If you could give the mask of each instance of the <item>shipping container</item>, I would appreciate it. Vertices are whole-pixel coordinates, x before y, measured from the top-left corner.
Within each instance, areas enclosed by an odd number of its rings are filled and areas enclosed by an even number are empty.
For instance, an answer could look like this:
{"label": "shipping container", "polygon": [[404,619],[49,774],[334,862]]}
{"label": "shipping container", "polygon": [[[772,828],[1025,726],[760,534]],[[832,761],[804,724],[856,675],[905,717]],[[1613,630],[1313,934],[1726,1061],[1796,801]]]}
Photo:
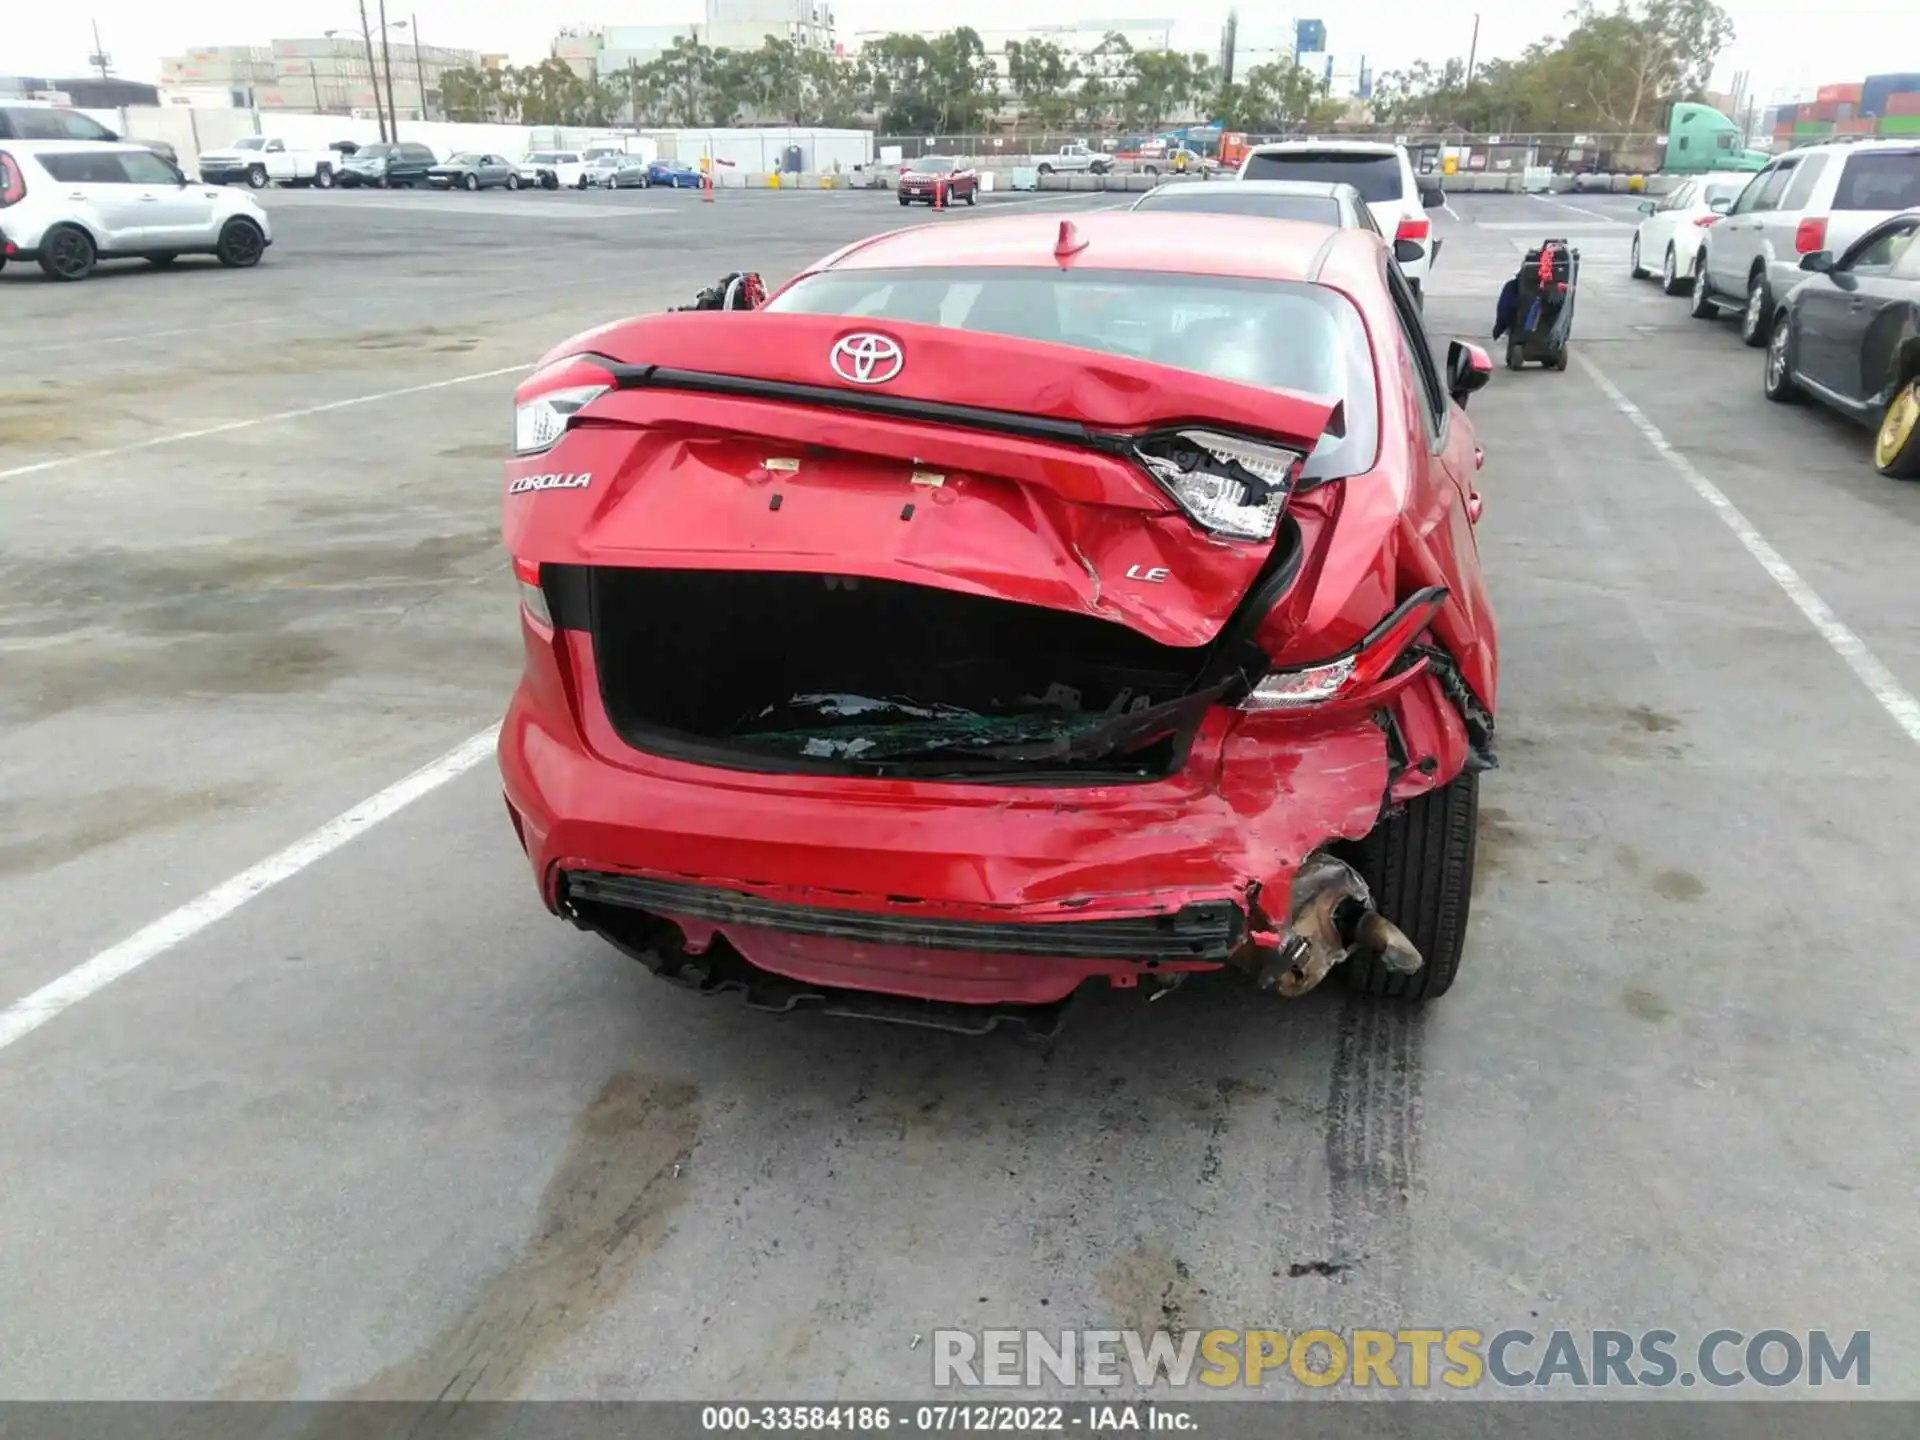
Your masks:
{"label": "shipping container", "polygon": [[1863,117],[1837,121],[1833,133],[1840,134],[1861,135],[1872,136],[1877,134],[1880,121],[1870,117]]}
{"label": "shipping container", "polygon": [[1863,87],[1860,83],[1850,83],[1821,86],[1816,93],[1816,101],[1824,103],[1857,103],[1861,98]]}
{"label": "shipping container", "polygon": [[1892,95],[1903,92],[1920,92],[1920,73],[1890,73],[1867,77],[1864,83],[1858,113],[1865,116],[1880,116],[1886,113],[1886,102]]}
{"label": "shipping container", "polygon": [[1816,102],[1811,108],[1811,113],[1803,118],[1812,120],[1830,122],[1839,119],[1837,102]]}
{"label": "shipping container", "polygon": [[1912,116],[1887,116],[1880,119],[1880,136],[1891,137],[1920,136],[1920,115]]}
{"label": "shipping container", "polygon": [[1901,92],[1890,95],[1887,100],[1882,114],[1892,117],[1908,117],[1920,115],[1920,92]]}
{"label": "shipping container", "polygon": [[1797,137],[1814,136],[1832,133],[1834,126],[1832,121],[1801,121],[1796,123],[1793,128],[1793,134]]}

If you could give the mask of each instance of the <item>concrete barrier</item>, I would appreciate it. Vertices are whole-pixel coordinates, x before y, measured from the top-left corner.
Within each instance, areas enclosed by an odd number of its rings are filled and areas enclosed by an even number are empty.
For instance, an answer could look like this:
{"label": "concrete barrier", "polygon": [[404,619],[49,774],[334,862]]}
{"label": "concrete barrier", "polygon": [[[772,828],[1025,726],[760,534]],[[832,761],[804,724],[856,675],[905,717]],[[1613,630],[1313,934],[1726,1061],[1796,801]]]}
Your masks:
{"label": "concrete barrier", "polygon": [[1105,189],[1106,176],[1078,174],[1068,177],[1068,189],[1076,191],[1097,191]]}

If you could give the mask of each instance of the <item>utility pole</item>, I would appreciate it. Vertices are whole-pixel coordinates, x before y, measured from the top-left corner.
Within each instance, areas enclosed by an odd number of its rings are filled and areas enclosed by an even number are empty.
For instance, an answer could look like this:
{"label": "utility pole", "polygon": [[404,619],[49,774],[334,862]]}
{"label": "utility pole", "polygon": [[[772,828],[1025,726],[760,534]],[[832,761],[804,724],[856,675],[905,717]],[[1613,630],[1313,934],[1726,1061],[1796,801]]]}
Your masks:
{"label": "utility pole", "polygon": [[389,140],[385,112],[382,107],[377,73],[375,69],[374,54],[365,0],[360,0],[359,8],[368,62],[369,77],[372,84],[380,139],[383,144]]}
{"label": "utility pole", "polygon": [[1480,12],[1475,12],[1467,66],[1463,88],[1470,87],[1472,83],[1477,55],[1477,40],[1481,17]]}
{"label": "utility pole", "polygon": [[412,35],[416,64],[416,74],[420,98],[422,121],[429,121],[431,117],[428,104],[426,80],[416,16],[410,14],[408,25]]}
{"label": "utility pole", "polygon": [[1221,52],[1222,84],[1232,84],[1234,75],[1235,53],[1237,41],[1237,9],[1230,9],[1225,24]]}
{"label": "utility pole", "polygon": [[88,56],[88,63],[97,70],[102,80],[110,78],[110,57],[104,50],[96,19],[91,22],[94,41],[94,52]]}
{"label": "utility pole", "polygon": [[387,93],[387,103],[390,120],[391,140],[398,141],[397,105],[392,80],[389,34],[385,10],[385,0],[379,0],[379,15],[381,34],[381,55]]}

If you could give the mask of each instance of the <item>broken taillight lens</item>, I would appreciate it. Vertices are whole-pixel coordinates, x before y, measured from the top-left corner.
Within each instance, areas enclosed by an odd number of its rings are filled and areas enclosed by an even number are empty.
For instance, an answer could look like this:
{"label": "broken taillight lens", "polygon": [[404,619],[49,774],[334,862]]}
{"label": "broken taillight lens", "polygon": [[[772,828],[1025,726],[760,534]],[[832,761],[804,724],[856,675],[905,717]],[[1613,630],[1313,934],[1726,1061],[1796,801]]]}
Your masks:
{"label": "broken taillight lens", "polygon": [[613,388],[611,380],[590,356],[569,356],[535,373],[518,388],[515,399],[513,453],[518,456],[538,454],[551,448],[564,434],[573,416],[596,397]]}
{"label": "broken taillight lens", "polygon": [[513,568],[520,592],[522,606],[534,620],[549,630],[553,628],[553,623],[541,583],[539,563],[516,557],[513,561]]}
{"label": "broken taillight lens", "polygon": [[1437,613],[1449,594],[1444,587],[1423,588],[1399,606],[1351,650],[1314,665],[1270,673],[1253,687],[1239,708],[1256,712],[1295,710],[1318,705],[1367,691],[1387,677]]}
{"label": "broken taillight lens", "polygon": [[1135,444],[1136,457],[1191,519],[1208,531],[1235,539],[1262,540],[1271,539],[1305,458],[1298,452],[1208,430],[1186,430],[1146,437]]}

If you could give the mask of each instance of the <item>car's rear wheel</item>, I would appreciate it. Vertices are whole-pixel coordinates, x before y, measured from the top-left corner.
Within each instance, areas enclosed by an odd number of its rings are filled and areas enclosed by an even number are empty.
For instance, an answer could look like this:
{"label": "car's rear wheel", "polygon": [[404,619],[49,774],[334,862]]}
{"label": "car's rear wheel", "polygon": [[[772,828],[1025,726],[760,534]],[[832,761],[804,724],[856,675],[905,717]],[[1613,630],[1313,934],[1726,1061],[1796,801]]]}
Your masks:
{"label": "car's rear wheel", "polygon": [[1719,307],[1713,299],[1707,273],[1706,254],[1704,249],[1696,255],[1691,286],[1690,314],[1696,319],[1713,319],[1719,316]]}
{"label": "car's rear wheel", "polygon": [[1774,306],[1764,272],[1756,271],[1749,279],[1746,301],[1741,318],[1741,338],[1746,345],[1757,348],[1767,344],[1774,313]]}
{"label": "car's rear wheel", "polygon": [[1664,293],[1670,296],[1676,296],[1686,293],[1692,278],[1680,276],[1677,254],[1673,245],[1668,244],[1663,261],[1661,280]]}
{"label": "car's rear wheel", "polygon": [[1891,478],[1920,480],[1920,375],[1909,375],[1889,403],[1876,436],[1875,461],[1880,473]]}
{"label": "car's rear wheel", "polygon": [[265,246],[265,238],[259,227],[252,221],[241,217],[236,217],[227,221],[220,231],[216,252],[219,263],[229,268],[252,268],[261,259]]}
{"label": "car's rear wheel", "polygon": [[1468,926],[1476,847],[1479,775],[1465,771],[1447,785],[1408,801],[1400,812],[1385,819],[1365,839],[1344,848],[1344,857],[1365,878],[1377,910],[1404,932],[1423,957],[1424,965],[1411,975],[1393,973],[1370,956],[1356,956],[1338,967],[1346,986],[1372,996],[1413,1001],[1437,999],[1453,985],[1462,959]]}
{"label": "car's rear wheel", "polygon": [[316,171],[313,182],[316,187],[322,189],[330,189],[335,187],[335,176],[333,171],[329,166],[321,165]]}
{"label": "car's rear wheel", "polygon": [[1770,337],[1763,377],[1763,391],[1767,398],[1778,403],[1789,403],[1800,400],[1802,393],[1792,376],[1791,319],[1788,309],[1782,308],[1776,316]]}
{"label": "car's rear wheel", "polygon": [[71,282],[85,279],[93,270],[97,262],[97,249],[90,235],[77,225],[61,224],[50,228],[41,239],[39,264],[45,274],[57,280]]}
{"label": "car's rear wheel", "polygon": [[1631,243],[1629,265],[1631,278],[1638,280],[1647,278],[1650,272],[1643,266],[1642,261],[1640,238],[1637,233]]}

